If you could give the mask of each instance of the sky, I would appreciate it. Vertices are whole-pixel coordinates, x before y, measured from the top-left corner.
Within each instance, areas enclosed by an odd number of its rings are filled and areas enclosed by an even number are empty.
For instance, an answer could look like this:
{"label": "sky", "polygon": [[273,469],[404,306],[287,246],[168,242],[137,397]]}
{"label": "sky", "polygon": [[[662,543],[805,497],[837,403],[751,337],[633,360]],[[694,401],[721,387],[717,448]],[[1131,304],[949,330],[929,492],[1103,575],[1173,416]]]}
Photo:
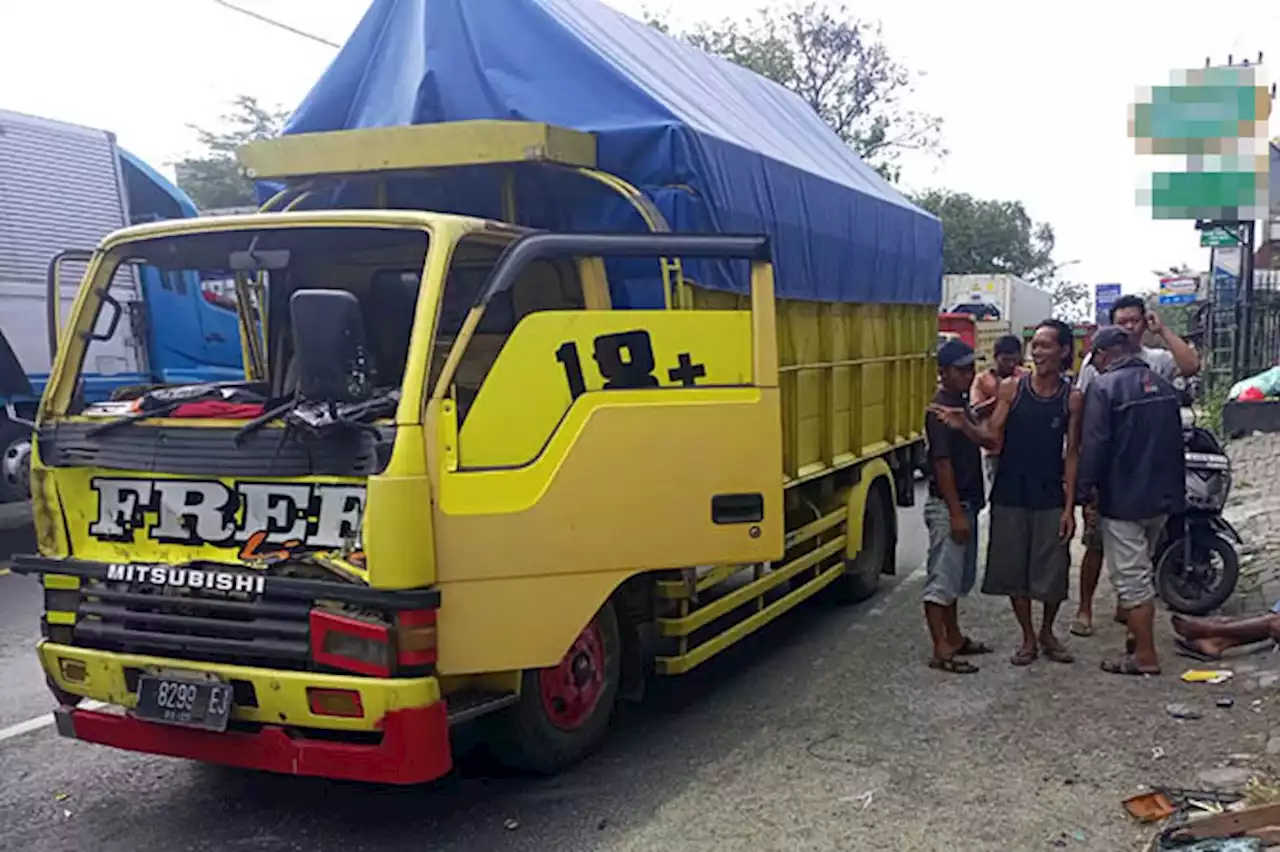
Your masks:
{"label": "sky", "polygon": [[[1023,0],[854,0],[846,5],[860,18],[880,21],[889,52],[920,75],[908,106],[942,117],[945,159],[907,160],[902,183],[907,189],[942,188],[1024,203],[1034,219],[1054,226],[1062,275],[1091,284],[1117,281],[1129,292],[1154,290],[1157,270],[1183,263],[1202,270],[1209,262],[1191,222],[1158,222],[1134,200],[1141,176],[1152,169],[1151,159],[1137,156],[1126,131],[1127,111],[1138,86],[1166,84],[1171,71],[1265,52],[1273,80],[1280,78],[1280,8],[1275,0],[1235,0],[1229,5],[1173,0],[1079,0],[1071,4],[1028,3]],[[0,0],[0,107],[114,131],[123,146],[171,175],[169,163],[196,148],[189,125],[214,126],[233,96],[251,94],[268,104],[295,107],[333,58],[335,49],[277,30],[210,0]],[[369,0],[233,0],[238,4],[340,44],[357,24]],[[718,19],[758,4],[736,0],[700,0],[696,15],[684,10],[673,20]],[[605,0],[628,14],[671,8],[660,0]],[[1280,134],[1280,118],[1272,118],[1272,136]]]}

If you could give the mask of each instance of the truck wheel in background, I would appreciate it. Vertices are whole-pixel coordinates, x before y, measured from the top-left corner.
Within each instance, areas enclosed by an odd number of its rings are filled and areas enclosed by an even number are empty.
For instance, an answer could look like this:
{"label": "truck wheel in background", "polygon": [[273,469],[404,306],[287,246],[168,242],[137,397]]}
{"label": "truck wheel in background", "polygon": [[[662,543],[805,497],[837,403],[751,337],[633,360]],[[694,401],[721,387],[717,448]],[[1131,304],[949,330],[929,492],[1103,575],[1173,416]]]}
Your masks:
{"label": "truck wheel in background", "polygon": [[622,652],[619,624],[612,602],[607,602],[576,639],[558,666],[523,672],[518,704],[488,719],[489,739],[499,760],[514,768],[541,774],[550,774],[568,767],[586,756],[603,737],[617,701],[622,672]]}
{"label": "truck wheel in background", "polygon": [[886,566],[891,566],[896,558],[896,528],[888,489],[882,481],[874,484],[869,490],[864,510],[862,547],[856,557],[846,560],[846,572],[832,584],[835,596],[840,602],[855,603],[866,600],[873,596],[878,588],[881,574],[885,573]]}
{"label": "truck wheel in background", "polygon": [[30,489],[31,436],[29,427],[0,418],[0,502],[16,502],[29,499]]}

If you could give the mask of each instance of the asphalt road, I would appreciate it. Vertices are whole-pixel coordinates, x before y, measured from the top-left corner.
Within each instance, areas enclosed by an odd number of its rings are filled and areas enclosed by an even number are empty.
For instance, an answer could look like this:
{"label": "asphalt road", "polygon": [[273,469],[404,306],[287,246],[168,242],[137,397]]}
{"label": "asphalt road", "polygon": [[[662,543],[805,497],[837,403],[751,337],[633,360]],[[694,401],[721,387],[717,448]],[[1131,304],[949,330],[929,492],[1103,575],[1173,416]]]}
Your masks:
{"label": "asphalt road", "polygon": [[[818,849],[997,850],[1138,848],[1151,832],[1131,824],[1116,805],[1142,782],[1194,787],[1197,772],[1234,753],[1248,752],[1263,761],[1276,714],[1269,701],[1272,684],[1253,662],[1241,664],[1232,687],[1189,687],[1174,677],[1120,682],[1097,671],[1098,660],[1121,640],[1114,627],[1077,649],[1081,663],[1013,669],[1005,660],[1014,642],[1006,602],[975,598],[961,610],[974,635],[1002,646],[975,677],[948,676],[926,669],[927,646],[917,600],[924,547],[919,508],[903,511],[898,573],[871,602],[856,608],[808,605],[684,679],[663,682],[642,706],[625,709],[603,749],[585,764],[553,780],[504,774],[477,747],[462,757],[458,771],[438,783],[406,790],[263,775],[120,752],[59,739],[49,726],[0,740],[0,848],[27,852],[173,850],[627,850]],[[48,707],[29,653],[38,605],[34,583],[0,576],[1,728]],[[1173,721],[1163,709],[1170,700],[1187,701],[1205,713],[1197,722]],[[1218,710],[1212,698],[1224,689],[1235,690],[1237,709]]]}

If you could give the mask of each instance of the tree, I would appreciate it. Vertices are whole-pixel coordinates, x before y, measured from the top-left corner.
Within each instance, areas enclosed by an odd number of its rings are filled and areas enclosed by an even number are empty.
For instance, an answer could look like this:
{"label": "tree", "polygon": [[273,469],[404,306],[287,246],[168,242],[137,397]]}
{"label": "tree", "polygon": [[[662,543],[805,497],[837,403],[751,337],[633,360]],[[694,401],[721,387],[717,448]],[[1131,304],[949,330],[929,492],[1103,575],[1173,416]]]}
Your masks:
{"label": "tree", "polygon": [[647,11],[645,20],[652,26],[706,52],[723,57],[776,82],[800,96],[859,156],[887,179],[895,182],[900,174],[899,157],[906,151],[927,151],[941,156],[941,118],[908,109],[903,102],[913,91],[915,75],[891,57],[882,40],[880,24],[860,20],[844,6],[812,1],[759,10],[744,20],[725,19],[715,23],[702,23],[687,32],[676,32],[663,17]]}
{"label": "tree", "polygon": [[916,204],[937,216],[943,223],[943,259],[945,272],[949,274],[1000,273],[1014,274],[1040,286],[1047,286],[1058,271],[1052,256],[1056,236],[1048,223],[1034,223],[1021,202],[979,199],[969,194],[944,190],[929,190],[911,198]]}
{"label": "tree", "polygon": [[232,110],[220,117],[221,129],[209,130],[192,125],[203,151],[200,156],[188,157],[174,163],[178,184],[200,208],[205,210],[218,208],[255,205],[254,183],[241,175],[234,153],[238,147],[253,141],[279,135],[290,115],[278,107],[266,109],[253,96],[241,95],[232,101]]}
{"label": "tree", "polygon": [[1089,287],[1083,283],[1060,278],[1057,273],[1065,265],[1054,262],[1055,234],[1049,223],[1035,223],[1021,202],[974,198],[971,194],[939,190],[929,190],[911,198],[916,204],[937,216],[943,224],[943,261],[945,274],[1013,274],[1052,293],[1055,316],[1067,321],[1083,321],[1088,319],[1091,305]]}

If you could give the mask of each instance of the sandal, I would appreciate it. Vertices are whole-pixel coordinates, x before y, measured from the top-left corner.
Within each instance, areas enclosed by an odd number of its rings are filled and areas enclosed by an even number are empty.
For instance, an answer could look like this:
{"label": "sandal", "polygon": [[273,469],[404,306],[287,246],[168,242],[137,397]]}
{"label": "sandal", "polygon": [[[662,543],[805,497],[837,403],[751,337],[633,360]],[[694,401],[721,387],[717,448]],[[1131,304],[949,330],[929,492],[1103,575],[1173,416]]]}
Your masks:
{"label": "sandal", "polygon": [[966,637],[962,645],[954,652],[956,656],[972,656],[990,654],[994,652],[992,647],[983,642]]}
{"label": "sandal", "polygon": [[1070,633],[1078,637],[1087,638],[1093,636],[1093,628],[1091,623],[1077,617],[1072,623],[1069,629]]}
{"label": "sandal", "polygon": [[1038,658],[1038,649],[1020,649],[1012,655],[1010,659],[1010,663],[1015,666],[1021,667],[1030,665]]}
{"label": "sandal", "polygon": [[1042,654],[1049,660],[1056,663],[1065,664],[1070,664],[1075,662],[1075,658],[1065,647],[1059,646],[1042,646]]}
{"label": "sandal", "polygon": [[966,661],[958,660],[953,656],[942,658],[935,657],[929,663],[929,668],[940,671],[952,674],[973,674],[979,671],[977,667]]}
{"label": "sandal", "polygon": [[1112,674],[1132,676],[1155,676],[1161,674],[1161,669],[1148,670],[1140,668],[1133,656],[1126,656],[1116,660],[1107,660],[1102,662],[1101,667],[1103,671]]}

